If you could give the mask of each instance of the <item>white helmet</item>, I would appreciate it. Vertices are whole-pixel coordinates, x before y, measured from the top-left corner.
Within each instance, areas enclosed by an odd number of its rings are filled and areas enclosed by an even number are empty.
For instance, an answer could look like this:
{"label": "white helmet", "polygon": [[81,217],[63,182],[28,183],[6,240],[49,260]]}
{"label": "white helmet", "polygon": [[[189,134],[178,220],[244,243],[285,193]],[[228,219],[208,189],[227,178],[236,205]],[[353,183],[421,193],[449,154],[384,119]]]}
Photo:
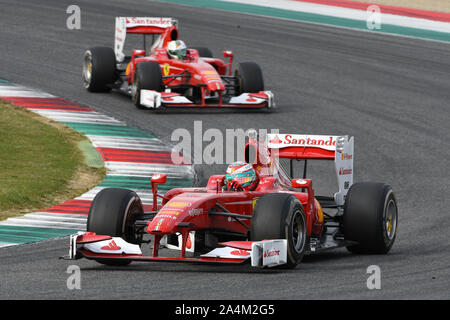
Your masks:
{"label": "white helmet", "polygon": [[171,58],[179,60],[184,59],[186,56],[186,50],[187,48],[184,42],[180,40],[177,40],[169,42],[167,49],[168,54]]}

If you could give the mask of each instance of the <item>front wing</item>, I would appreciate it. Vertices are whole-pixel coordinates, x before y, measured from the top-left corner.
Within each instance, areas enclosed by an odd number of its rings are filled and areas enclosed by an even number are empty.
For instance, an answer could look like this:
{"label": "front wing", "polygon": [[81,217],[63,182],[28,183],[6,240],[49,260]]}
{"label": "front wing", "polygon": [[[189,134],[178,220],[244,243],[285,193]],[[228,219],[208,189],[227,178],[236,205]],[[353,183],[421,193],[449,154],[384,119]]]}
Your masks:
{"label": "front wing", "polygon": [[216,101],[214,102],[206,102],[198,104],[192,101],[186,97],[178,93],[160,92],[149,90],[140,90],[140,104],[148,108],[171,107],[199,107],[222,108],[250,108],[254,109],[267,108],[274,108],[275,104],[272,91],[263,91],[256,93],[243,93],[238,96],[232,97],[221,102]]}
{"label": "front wing", "polygon": [[139,246],[126,242],[123,238],[98,235],[91,232],[80,232],[70,236],[70,248],[69,255],[62,258],[69,260],[84,258],[95,260],[100,262],[103,260],[115,260],[161,262],[183,262],[217,264],[242,264],[250,262],[253,267],[271,267],[287,263],[287,240],[276,239],[257,241],[233,241],[221,243],[222,247],[216,248],[209,252],[196,257],[176,257],[144,256]]}

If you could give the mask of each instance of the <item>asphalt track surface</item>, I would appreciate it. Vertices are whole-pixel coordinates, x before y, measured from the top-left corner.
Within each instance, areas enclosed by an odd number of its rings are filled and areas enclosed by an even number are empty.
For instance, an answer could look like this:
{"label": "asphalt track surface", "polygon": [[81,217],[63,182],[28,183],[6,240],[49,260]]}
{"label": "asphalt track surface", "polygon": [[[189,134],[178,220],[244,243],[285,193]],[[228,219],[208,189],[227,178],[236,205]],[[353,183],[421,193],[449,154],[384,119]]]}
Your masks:
{"label": "asphalt track surface", "polygon": [[[89,298],[208,299],[325,299],[356,298],[369,299],[450,298],[450,224],[449,220],[450,116],[450,45],[440,43],[225,12],[142,1],[76,1],[82,10],[82,30],[66,30],[66,9],[73,1],[40,0],[24,1],[0,0],[0,77],[21,84],[41,89],[56,95],[92,106],[129,124],[151,131],[168,141],[173,130],[180,127],[192,130],[194,120],[203,120],[203,128],[277,128],[286,133],[347,134],[355,136],[355,181],[383,181],[392,185],[398,200],[400,220],[397,241],[390,253],[383,256],[360,256],[350,254],[344,249],[308,257],[294,270],[254,270],[249,267],[222,267],[186,264],[133,264],[128,267],[111,268],[86,260],[71,262],[56,259],[69,251],[67,238],[0,249],[0,298]],[[266,87],[274,92],[279,109],[273,114],[236,112],[175,112],[156,114],[146,110],[137,110],[126,97],[116,94],[89,94],[81,85],[81,67],[83,52],[90,46],[104,45],[112,46],[115,16],[172,16],[180,20],[182,38],[191,46],[209,46],[218,57],[224,49],[234,49],[236,61],[254,61],[260,64],[265,75]],[[379,265],[382,273],[382,290],[368,290],[366,269],[371,265]],[[81,267],[81,290],[67,290],[67,268],[71,263]],[[203,176],[224,171],[224,165],[205,166],[198,168]],[[315,186],[322,187],[331,179],[323,173],[323,183],[315,182]]]}

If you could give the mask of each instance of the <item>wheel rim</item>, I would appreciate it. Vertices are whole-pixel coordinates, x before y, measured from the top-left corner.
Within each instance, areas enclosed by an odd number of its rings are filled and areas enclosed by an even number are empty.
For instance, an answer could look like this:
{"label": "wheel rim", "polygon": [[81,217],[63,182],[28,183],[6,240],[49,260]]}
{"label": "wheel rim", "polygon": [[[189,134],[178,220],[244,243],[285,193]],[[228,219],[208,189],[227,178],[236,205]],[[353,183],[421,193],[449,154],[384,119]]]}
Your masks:
{"label": "wheel rim", "polygon": [[303,249],[305,242],[305,223],[302,215],[299,210],[294,213],[292,227],[292,241],[294,245],[294,249],[299,253],[303,251]]}
{"label": "wheel rim", "polygon": [[139,102],[138,99],[139,99],[138,94],[138,83],[139,81],[137,77],[136,77],[131,87],[131,92],[133,103],[137,104]]}
{"label": "wheel rim", "polygon": [[126,207],[125,212],[124,219],[122,225],[122,238],[129,242],[133,243],[137,243],[136,231],[134,225],[136,220],[136,216],[142,213],[139,205],[137,201],[137,197],[132,197]]}
{"label": "wheel rim", "polygon": [[92,75],[92,58],[90,54],[88,53],[86,53],[83,66],[83,80],[85,87],[89,87],[91,81]]}
{"label": "wheel rim", "polygon": [[386,234],[389,240],[391,240],[395,237],[397,226],[397,208],[394,200],[390,199],[386,206],[384,223],[386,232]]}
{"label": "wheel rim", "polygon": [[238,69],[236,69],[235,72],[235,76],[238,80],[238,94],[242,94],[243,92],[242,87],[243,89],[243,82],[242,78]]}

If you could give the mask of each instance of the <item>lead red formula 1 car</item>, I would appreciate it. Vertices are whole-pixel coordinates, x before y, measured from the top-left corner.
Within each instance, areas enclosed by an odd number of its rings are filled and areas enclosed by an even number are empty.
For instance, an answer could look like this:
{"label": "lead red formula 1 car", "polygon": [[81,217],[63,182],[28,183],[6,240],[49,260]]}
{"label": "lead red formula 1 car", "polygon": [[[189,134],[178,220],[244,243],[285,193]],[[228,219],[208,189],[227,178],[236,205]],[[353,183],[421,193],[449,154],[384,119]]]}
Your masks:
{"label": "lead red formula 1 car", "polygon": [[[153,210],[146,213],[136,192],[124,189],[105,188],[97,194],[90,208],[86,231],[71,236],[71,247],[68,259],[86,258],[113,265],[127,264],[133,261],[156,261],[239,264],[251,261],[251,266],[260,267],[284,266],[295,267],[305,254],[311,254],[343,246],[353,253],[370,253],[385,254],[391,249],[396,237],[398,214],[396,199],[390,185],[370,182],[353,183],[353,137],[343,136],[319,136],[286,134],[268,135],[266,141],[259,141],[253,133],[245,147],[245,160],[253,166],[259,179],[257,187],[252,191],[227,191],[224,187],[224,175],[215,175],[210,177],[206,187],[198,188],[175,188],[163,195],[157,194],[157,185],[166,181],[166,175],[154,174],[151,179],[153,194]],[[334,161],[339,190],[332,196],[316,196],[312,181],[306,177],[307,162],[316,159]],[[303,175],[299,178],[291,178],[279,161],[284,157],[291,163],[296,160],[304,161]],[[152,254],[144,255],[141,251],[143,244],[153,242]],[[175,250],[175,255],[160,256],[161,246]],[[163,199],[158,205],[157,197]]]}
{"label": "lead red formula 1 car", "polygon": [[[107,47],[96,47],[88,49],[84,55],[83,76],[83,83],[86,89],[91,92],[104,92],[114,89],[131,96],[134,104],[140,108],[181,107],[216,107],[261,109],[269,111],[275,106],[272,92],[264,90],[264,82],[262,72],[259,66],[253,62],[241,62],[233,75],[232,71],[233,57],[233,51],[224,51],[223,55],[229,61],[213,58],[211,51],[205,47],[188,49],[182,59],[175,59],[168,54],[168,45],[179,38],[178,25],[177,20],[170,18],[132,17],[116,17],[115,44],[114,49]],[[133,36],[142,37],[142,42],[134,43],[135,47],[128,54],[124,53],[126,39],[134,40]]]}

